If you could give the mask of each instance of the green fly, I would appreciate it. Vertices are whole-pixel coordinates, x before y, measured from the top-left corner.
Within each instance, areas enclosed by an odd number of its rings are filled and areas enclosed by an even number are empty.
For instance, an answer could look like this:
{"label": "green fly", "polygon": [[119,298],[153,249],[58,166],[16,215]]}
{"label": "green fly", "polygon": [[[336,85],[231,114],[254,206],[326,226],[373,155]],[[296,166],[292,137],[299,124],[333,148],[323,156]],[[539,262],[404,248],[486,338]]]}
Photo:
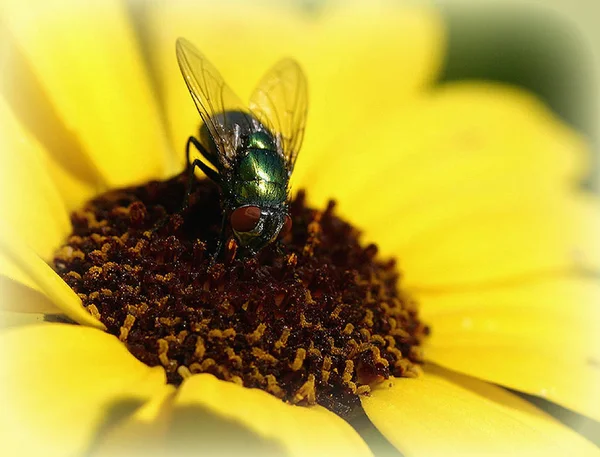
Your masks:
{"label": "green fly", "polygon": [[[221,234],[215,256],[219,254],[228,220],[238,244],[253,255],[291,229],[292,222],[288,212],[289,182],[304,135],[308,100],[306,77],[295,59],[284,59],[276,64],[265,74],[252,94],[248,106],[244,105],[226,84],[218,71],[189,41],[179,37],[176,44],[177,59],[184,79],[202,120],[198,137],[190,136],[186,144],[187,170],[189,178],[185,206],[195,179],[194,172],[197,166],[209,178],[219,185],[222,197],[223,215]],[[204,160],[190,160],[191,145],[198,150]]]}

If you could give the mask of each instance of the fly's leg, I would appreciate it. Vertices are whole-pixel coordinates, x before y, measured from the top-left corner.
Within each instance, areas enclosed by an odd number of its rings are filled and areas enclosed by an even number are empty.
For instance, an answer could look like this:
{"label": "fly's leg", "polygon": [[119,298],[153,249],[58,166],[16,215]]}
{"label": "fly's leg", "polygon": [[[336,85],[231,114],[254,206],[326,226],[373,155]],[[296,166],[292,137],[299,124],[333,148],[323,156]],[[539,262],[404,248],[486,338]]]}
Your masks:
{"label": "fly's leg", "polygon": [[194,172],[196,167],[200,168],[204,172],[206,176],[214,182],[220,185],[220,177],[219,173],[203,163],[199,158],[190,163],[190,153],[191,145],[194,145],[196,148],[206,160],[214,166],[217,167],[212,156],[196,138],[190,135],[186,144],[186,157],[188,180],[182,207],[180,211],[181,213],[189,206],[189,197],[191,194],[195,178]]}
{"label": "fly's leg", "polygon": [[[219,173],[208,166],[198,159],[196,159],[190,163],[191,145],[195,146],[202,156],[212,165],[218,168],[214,158],[195,137],[191,136],[187,139],[186,148],[186,170],[184,171],[188,176],[185,193],[181,208],[179,209],[178,213],[181,213],[185,211],[189,205],[189,198],[192,192],[195,177],[194,173],[197,166],[199,168],[205,173],[207,177],[218,184],[220,183],[220,177]],[[170,216],[166,215],[154,226],[153,231],[155,232],[166,225],[166,223],[170,220]]]}
{"label": "fly's leg", "polygon": [[[187,186],[181,211],[182,212],[187,209],[195,178],[194,172],[196,167],[200,168],[204,172],[206,176],[214,182],[220,185],[221,181],[221,177],[219,173],[211,168],[200,160],[196,159],[190,162],[190,152],[192,144],[199,151],[203,158],[213,166],[219,170],[219,165],[217,159],[205,149],[203,145],[194,137],[190,136],[186,144],[186,158],[188,178]],[[227,219],[226,212],[224,212],[221,224],[220,232],[215,251],[212,256],[212,263],[215,263],[223,247],[225,240],[226,225]]]}
{"label": "fly's leg", "polygon": [[215,251],[212,256],[212,264],[214,264],[222,249],[225,241],[226,222],[227,220],[226,212],[223,212],[223,217],[222,219],[220,232]]}

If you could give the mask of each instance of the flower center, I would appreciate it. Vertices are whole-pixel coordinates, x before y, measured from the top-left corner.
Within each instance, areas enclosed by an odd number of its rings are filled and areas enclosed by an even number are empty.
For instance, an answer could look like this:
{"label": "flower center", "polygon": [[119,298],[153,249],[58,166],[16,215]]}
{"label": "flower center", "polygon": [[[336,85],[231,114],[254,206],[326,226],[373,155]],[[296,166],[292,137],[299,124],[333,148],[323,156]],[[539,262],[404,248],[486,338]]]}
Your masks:
{"label": "flower center", "polygon": [[358,230],[335,215],[333,201],[322,211],[306,207],[303,191],[291,203],[292,230],[279,242],[267,246],[255,257],[243,258],[231,237],[215,263],[212,258],[220,234],[221,216],[218,187],[206,180],[197,181],[187,211],[178,214],[185,191],[185,181],[181,176],[168,180],[105,193],[71,215],[73,232],[54,258],[54,269],[78,293],[85,307],[122,341],[136,358],[149,365],[163,365],[170,383],[176,384],[195,373],[210,373],[222,379],[265,390],[293,404],[321,404],[342,413],[356,402],[357,395],[369,392],[371,386],[392,376],[416,376],[415,364],[421,361],[418,345],[429,329],[418,320],[416,303],[397,287],[398,275],[393,261],[378,261],[376,245],[360,246]]}

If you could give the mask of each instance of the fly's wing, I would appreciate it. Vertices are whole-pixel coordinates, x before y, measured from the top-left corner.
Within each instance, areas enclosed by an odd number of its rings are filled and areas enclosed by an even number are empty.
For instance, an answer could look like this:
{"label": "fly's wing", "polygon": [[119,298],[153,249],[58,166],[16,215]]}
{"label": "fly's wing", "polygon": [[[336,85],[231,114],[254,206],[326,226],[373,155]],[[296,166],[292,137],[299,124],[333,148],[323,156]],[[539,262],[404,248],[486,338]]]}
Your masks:
{"label": "fly's wing", "polygon": [[233,164],[240,139],[240,133],[249,131],[252,127],[252,120],[249,114],[235,117],[236,121],[232,121],[232,117],[223,115],[223,113],[234,111],[247,114],[248,110],[230,88],[226,84],[218,71],[194,45],[184,38],[178,38],[176,45],[176,55],[184,79],[202,119],[217,147],[220,165],[229,169]]}
{"label": "fly's wing", "polygon": [[249,106],[252,113],[260,122],[269,128],[279,141],[281,145],[283,154],[288,166],[288,171],[292,173],[304,135],[308,102],[307,81],[302,69],[296,61],[291,59],[284,59],[279,62],[264,75],[251,97]]}

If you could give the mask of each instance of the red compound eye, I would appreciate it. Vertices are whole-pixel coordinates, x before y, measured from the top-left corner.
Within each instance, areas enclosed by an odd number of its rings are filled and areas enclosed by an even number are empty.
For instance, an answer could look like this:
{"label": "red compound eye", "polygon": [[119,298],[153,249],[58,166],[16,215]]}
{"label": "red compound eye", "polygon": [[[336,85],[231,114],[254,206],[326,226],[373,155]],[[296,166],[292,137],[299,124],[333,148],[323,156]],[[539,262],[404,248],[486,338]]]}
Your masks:
{"label": "red compound eye", "polygon": [[292,220],[290,216],[286,215],[284,223],[279,234],[279,237],[282,238],[284,237],[291,232],[292,226]]}
{"label": "red compound eye", "polygon": [[257,225],[261,215],[261,211],[259,207],[253,206],[246,206],[235,209],[230,216],[231,227],[237,232],[248,232],[253,230]]}

